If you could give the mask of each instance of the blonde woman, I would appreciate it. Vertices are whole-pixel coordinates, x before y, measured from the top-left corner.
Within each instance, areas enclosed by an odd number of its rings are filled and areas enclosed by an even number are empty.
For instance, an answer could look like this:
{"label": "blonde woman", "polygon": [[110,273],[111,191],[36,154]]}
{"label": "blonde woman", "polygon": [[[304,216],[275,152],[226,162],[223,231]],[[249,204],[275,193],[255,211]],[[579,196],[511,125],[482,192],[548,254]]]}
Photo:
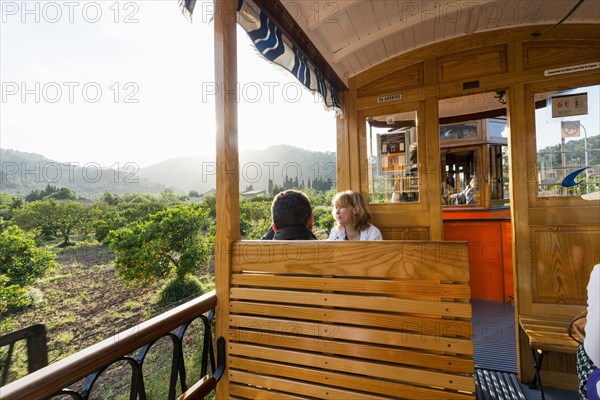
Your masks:
{"label": "blonde woman", "polygon": [[332,229],[328,240],[383,240],[380,230],[370,223],[371,217],[366,204],[360,193],[349,191],[340,192],[335,195],[332,201],[332,213],[336,223]]}

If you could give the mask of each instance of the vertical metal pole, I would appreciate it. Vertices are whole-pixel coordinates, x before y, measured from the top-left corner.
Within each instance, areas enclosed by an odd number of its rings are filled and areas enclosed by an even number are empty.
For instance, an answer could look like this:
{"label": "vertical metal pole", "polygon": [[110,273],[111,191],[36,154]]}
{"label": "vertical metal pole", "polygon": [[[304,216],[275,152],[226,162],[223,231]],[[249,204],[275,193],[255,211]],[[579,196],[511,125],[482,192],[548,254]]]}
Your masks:
{"label": "vertical metal pole", "polygon": [[[562,178],[564,179],[567,175],[566,160],[566,156],[565,139],[563,136],[561,139],[561,152],[562,164],[563,174]],[[563,191],[563,190],[568,192],[568,189],[561,187],[561,191]]]}
{"label": "vertical metal pole", "polygon": [[[584,132],[584,154],[585,166],[589,168],[588,159],[587,136],[587,131],[584,126],[580,123],[581,128],[583,128]],[[586,178],[586,193],[590,193],[589,188],[589,170],[587,169],[585,170]]]}

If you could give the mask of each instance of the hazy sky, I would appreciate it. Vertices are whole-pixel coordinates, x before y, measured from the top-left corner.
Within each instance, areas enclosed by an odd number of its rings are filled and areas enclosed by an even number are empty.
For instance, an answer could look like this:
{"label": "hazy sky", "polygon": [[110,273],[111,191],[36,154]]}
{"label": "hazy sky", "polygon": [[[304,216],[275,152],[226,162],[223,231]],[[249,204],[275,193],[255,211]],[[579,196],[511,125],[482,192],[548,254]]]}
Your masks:
{"label": "hazy sky", "polygon": [[[213,28],[210,9],[212,2],[198,1],[192,23],[181,14],[177,1],[2,1],[0,5],[0,78],[2,85],[0,109],[0,147],[38,153],[60,162],[96,162],[103,166],[133,162],[142,167],[168,158],[214,154],[215,145],[213,47]],[[270,65],[257,55],[243,31],[238,30],[240,99],[239,110],[240,148],[262,149],[272,144],[285,143],[321,151],[335,151],[335,115],[327,111],[286,72]]]}

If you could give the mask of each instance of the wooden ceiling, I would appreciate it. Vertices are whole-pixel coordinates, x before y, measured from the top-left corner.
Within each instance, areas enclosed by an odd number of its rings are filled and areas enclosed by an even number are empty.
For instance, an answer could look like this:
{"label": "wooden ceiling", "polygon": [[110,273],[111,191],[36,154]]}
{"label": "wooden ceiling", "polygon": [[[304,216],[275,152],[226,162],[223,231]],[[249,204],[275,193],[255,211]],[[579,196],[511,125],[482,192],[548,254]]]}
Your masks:
{"label": "wooden ceiling", "polygon": [[322,56],[343,83],[347,84],[349,78],[391,58],[432,43],[481,32],[527,25],[540,25],[540,33],[563,21],[567,23],[600,23],[600,0],[534,0],[526,1],[504,0],[427,0],[419,1],[367,0],[264,0],[260,3],[270,2],[283,5],[301,33]]}

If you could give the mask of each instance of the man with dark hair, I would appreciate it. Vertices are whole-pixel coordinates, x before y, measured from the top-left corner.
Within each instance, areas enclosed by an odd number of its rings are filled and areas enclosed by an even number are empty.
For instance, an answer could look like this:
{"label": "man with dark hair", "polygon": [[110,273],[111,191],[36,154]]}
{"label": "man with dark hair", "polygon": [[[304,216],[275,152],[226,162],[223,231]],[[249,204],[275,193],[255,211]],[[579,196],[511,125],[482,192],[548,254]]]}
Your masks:
{"label": "man with dark hair", "polygon": [[[295,190],[287,190],[276,195],[273,200],[271,208],[272,218],[272,228],[274,232],[273,239],[278,240],[318,240],[311,231],[314,221],[314,216],[309,198],[302,192]],[[266,234],[262,239],[268,239]]]}

